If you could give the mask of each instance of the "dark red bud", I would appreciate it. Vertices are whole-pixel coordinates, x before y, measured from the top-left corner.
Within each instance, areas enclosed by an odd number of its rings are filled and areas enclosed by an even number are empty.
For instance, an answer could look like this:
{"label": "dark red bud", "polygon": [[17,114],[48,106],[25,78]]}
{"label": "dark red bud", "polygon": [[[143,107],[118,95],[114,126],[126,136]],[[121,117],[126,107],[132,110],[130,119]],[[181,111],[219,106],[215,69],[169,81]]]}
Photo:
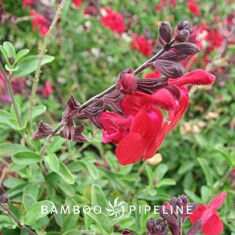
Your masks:
{"label": "dark red bud", "polygon": [[186,29],[187,30],[191,33],[193,32],[193,28],[191,22],[187,20],[182,20],[182,21],[178,23],[177,28],[179,31]]}
{"label": "dark red bud", "polygon": [[183,75],[185,71],[184,67],[180,64],[172,61],[162,60],[158,59],[160,60],[157,60],[153,63],[156,69],[157,69],[165,76],[169,78],[175,78],[179,77]]}
{"label": "dark red bud", "polygon": [[180,43],[176,44],[173,46],[171,47],[174,49],[178,50],[181,54],[192,55],[193,55],[199,52],[199,49],[195,44],[186,42],[184,43]]}
{"label": "dark red bud", "polygon": [[135,234],[127,230],[126,230],[122,232],[122,235],[133,235]]}
{"label": "dark red bud", "polygon": [[116,86],[119,91],[125,94],[132,94],[136,91],[137,87],[136,78],[134,73],[131,69],[127,69],[120,73],[118,81]]}
{"label": "dark red bud", "polygon": [[171,40],[171,32],[172,30],[170,24],[167,22],[162,22],[159,28],[159,39],[160,43],[164,45],[165,44],[169,43]]}
{"label": "dark red bud", "polygon": [[7,203],[9,199],[7,195],[6,194],[2,194],[1,196],[0,194],[0,203]]}
{"label": "dark red bud", "polygon": [[152,233],[154,231],[155,223],[154,219],[152,218],[150,218],[147,222],[146,227],[149,233]]}
{"label": "dark red bud", "polygon": [[38,128],[34,133],[31,138],[32,140],[36,140],[45,138],[49,136],[49,135],[53,133],[53,129],[49,124],[45,123],[42,122],[44,121],[40,121],[38,125]]}

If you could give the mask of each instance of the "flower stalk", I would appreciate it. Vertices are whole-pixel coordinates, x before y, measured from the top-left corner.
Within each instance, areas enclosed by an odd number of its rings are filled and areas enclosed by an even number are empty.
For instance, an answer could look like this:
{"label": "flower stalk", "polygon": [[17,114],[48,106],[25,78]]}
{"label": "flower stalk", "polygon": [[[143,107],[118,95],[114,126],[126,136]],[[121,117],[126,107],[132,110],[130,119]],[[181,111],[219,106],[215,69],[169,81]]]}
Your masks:
{"label": "flower stalk", "polygon": [[39,60],[37,66],[36,73],[35,71],[35,76],[33,80],[32,93],[31,91],[29,110],[29,117],[30,129],[32,132],[33,127],[32,116],[34,103],[35,101],[35,97],[38,85],[40,74],[41,67],[42,63],[43,56],[45,55],[46,51],[46,49],[50,41],[50,39],[58,21],[60,16],[62,12],[62,10],[65,4],[66,0],[62,0],[60,5],[59,5],[54,18],[48,32],[45,37],[44,40],[44,41],[40,50],[39,56]]}

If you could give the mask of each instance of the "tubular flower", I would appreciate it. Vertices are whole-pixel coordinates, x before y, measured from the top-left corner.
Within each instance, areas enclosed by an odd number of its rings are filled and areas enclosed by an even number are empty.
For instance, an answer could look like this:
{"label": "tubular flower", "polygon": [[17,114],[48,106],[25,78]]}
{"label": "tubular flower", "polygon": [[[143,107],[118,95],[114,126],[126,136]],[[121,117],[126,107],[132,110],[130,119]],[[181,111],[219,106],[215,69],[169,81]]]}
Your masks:
{"label": "tubular flower", "polygon": [[191,0],[187,1],[189,2],[188,8],[192,14],[196,15],[197,16],[201,15],[200,14],[200,9],[198,3],[195,2],[195,0]]}
{"label": "tubular flower", "polygon": [[47,20],[45,16],[38,13],[34,10],[30,10],[29,13],[34,16],[34,18],[32,22],[33,30],[36,31],[38,27],[39,29],[39,31],[42,36],[45,36],[49,30],[49,26],[47,24]]}
{"label": "tubular flower", "polygon": [[[162,88],[157,90],[152,94],[148,94],[137,91],[132,94],[127,94],[120,103],[120,105],[123,110],[125,117],[109,112],[103,112],[99,118],[99,120],[102,126],[103,138],[104,143],[112,142],[118,144],[116,151],[116,155],[119,161],[122,165],[131,164],[142,158],[145,160],[152,157],[161,145],[165,137],[175,126],[186,111],[189,103],[189,98],[187,90],[183,86],[187,84],[198,85],[205,85],[212,84],[215,80],[214,76],[202,70],[195,70],[176,79],[172,78],[168,80],[168,85]],[[163,110],[167,111],[168,115],[164,119]]]}
{"label": "tubular flower", "polygon": [[201,230],[202,230],[203,234],[208,235],[217,235],[221,233],[224,227],[222,222],[217,212],[216,211],[221,205],[225,199],[226,197],[226,193],[222,192],[214,199],[212,201],[209,205],[201,205],[189,216],[190,220],[193,225],[189,232],[188,231],[187,235],[196,234]]}
{"label": "tubular flower", "polygon": [[111,29],[110,30],[119,34],[122,34],[126,29],[125,25],[124,24],[124,19],[122,15],[114,11],[110,8],[109,7],[105,7],[104,10],[105,10],[103,15],[101,19],[102,24],[107,28]]}

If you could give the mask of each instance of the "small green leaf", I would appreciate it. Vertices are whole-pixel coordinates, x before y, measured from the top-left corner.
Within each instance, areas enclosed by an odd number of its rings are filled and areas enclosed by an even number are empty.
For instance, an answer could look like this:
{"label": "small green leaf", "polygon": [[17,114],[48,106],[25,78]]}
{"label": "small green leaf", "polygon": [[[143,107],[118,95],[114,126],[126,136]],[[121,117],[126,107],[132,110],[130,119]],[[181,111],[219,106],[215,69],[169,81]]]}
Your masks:
{"label": "small green leaf", "polygon": [[159,188],[165,186],[167,186],[176,185],[176,181],[170,178],[165,178],[163,179],[158,183],[156,187]]}
{"label": "small green leaf", "polygon": [[12,220],[10,216],[4,215],[0,215],[0,230],[2,230],[4,228],[12,229],[16,227],[16,225],[14,221]]}
{"label": "small green leaf", "polygon": [[[29,225],[34,225],[37,220],[44,217],[48,214],[49,214],[52,209],[54,206],[54,205],[51,201],[45,200],[46,201],[41,201],[34,204],[27,212],[25,216],[25,223]],[[42,213],[42,208],[46,208],[45,213]]]}
{"label": "small green leaf", "polygon": [[98,205],[103,209],[105,209],[106,208],[108,204],[105,196],[100,186],[94,184],[93,186],[92,184],[92,206],[96,206]]}
{"label": "small green leaf", "polygon": [[113,230],[113,227],[110,221],[109,217],[102,212],[98,214],[97,214],[92,211],[90,213],[86,214],[86,216],[92,219],[99,227],[103,232],[103,234],[112,234]]}
{"label": "small green leaf", "polygon": [[55,172],[57,172],[59,170],[60,166],[59,161],[57,157],[54,153],[52,153],[48,154],[45,158],[45,161],[48,165],[51,170]]}
{"label": "small green leaf", "polygon": [[10,63],[9,63],[7,51],[5,49],[2,45],[0,45],[0,49],[7,64],[10,66]]}
{"label": "small green leaf", "polygon": [[154,174],[154,178],[155,178],[159,181],[163,178],[166,173],[168,169],[168,167],[166,165],[162,164],[161,164],[155,169]]}
{"label": "small green leaf", "polygon": [[59,165],[59,171],[56,172],[57,174],[61,176],[64,181],[69,184],[74,184],[75,180],[74,176],[72,174],[66,166],[61,162],[59,163],[60,167]]}
{"label": "small green leaf", "polygon": [[5,142],[5,143],[0,144],[0,157],[3,157],[10,156],[16,152],[29,150],[26,148],[28,147],[22,146],[24,145],[14,144],[9,142]]}
{"label": "small green leaf", "polygon": [[206,160],[202,158],[199,158],[197,159],[205,175],[206,179],[207,185],[212,185],[213,181],[213,173],[211,168],[210,168],[208,163],[207,160]]}
{"label": "small green leaf", "polygon": [[14,154],[13,153],[12,160],[13,162],[20,165],[28,165],[33,164],[38,162],[42,159],[40,155],[34,152],[28,151],[20,151],[22,152],[18,152]]}
{"label": "small green leaf", "polygon": [[[47,109],[45,105],[37,105],[39,106],[35,106],[33,107],[32,118],[33,119],[43,114],[46,110]],[[24,118],[25,120],[28,116],[29,111],[27,110],[28,111],[24,113]]]}
{"label": "small green leaf", "polygon": [[98,179],[99,175],[99,173],[97,169],[94,165],[93,163],[87,161],[81,160],[78,162],[78,165],[80,165],[87,170],[92,178],[97,179]]}
{"label": "small green leaf", "polygon": [[13,129],[17,129],[18,127],[18,123],[14,116],[13,116],[8,112],[4,110],[0,110],[0,125],[1,123],[4,124],[5,128],[5,129],[9,129],[9,128]]}
{"label": "small green leaf", "polygon": [[30,51],[29,49],[23,49],[19,51],[16,55],[15,59],[15,63],[19,62],[23,57],[27,55]]}
{"label": "small green leaf", "polygon": [[[35,71],[37,67],[39,59],[38,56],[34,55],[35,56],[29,56],[23,59],[17,64],[19,67],[19,69],[14,73],[14,77],[23,77],[28,75]],[[54,60],[54,56],[44,55],[42,61],[41,60],[41,65],[44,65],[53,61]]]}
{"label": "small green leaf", "polygon": [[8,58],[12,57],[15,58],[16,54],[14,46],[11,44],[13,43],[11,43],[7,41],[8,42],[4,42],[3,45],[3,46],[7,53]]}
{"label": "small green leaf", "polygon": [[18,70],[20,68],[18,66],[14,67],[11,66],[11,67],[6,64],[5,67],[5,69],[9,72],[14,72]]}

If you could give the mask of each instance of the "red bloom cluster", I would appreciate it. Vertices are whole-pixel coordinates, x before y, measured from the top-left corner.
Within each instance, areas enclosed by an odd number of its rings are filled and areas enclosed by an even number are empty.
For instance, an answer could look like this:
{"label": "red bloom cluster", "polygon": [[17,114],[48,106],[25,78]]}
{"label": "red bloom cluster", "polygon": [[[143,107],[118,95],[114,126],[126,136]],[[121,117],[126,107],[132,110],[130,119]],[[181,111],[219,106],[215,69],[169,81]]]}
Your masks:
{"label": "red bloom cluster", "polygon": [[[215,80],[214,76],[202,70],[195,70],[177,79],[168,79],[168,85],[163,88],[159,89],[153,94],[148,94],[137,91],[132,94],[127,94],[121,102],[120,104],[124,112],[125,117],[119,115],[111,112],[103,112],[99,118],[100,123],[102,124],[103,142],[105,143],[112,142],[117,144],[116,153],[119,162],[123,165],[134,163],[143,157],[144,160],[152,157],[160,146],[167,134],[173,129],[187,109],[189,101],[189,97],[184,85],[189,84],[197,85],[202,84],[212,84]],[[163,110],[168,111],[168,116],[164,118]]]}
{"label": "red bloom cluster", "polygon": [[124,19],[122,15],[114,11],[110,8],[109,7],[105,7],[104,10],[104,14],[102,16],[101,21],[102,23],[105,27],[110,29],[110,30],[119,34],[122,34],[126,29],[125,25],[124,24]]}
{"label": "red bloom cluster", "polygon": [[[193,235],[194,234],[197,234],[201,230],[201,228],[204,235],[216,235],[220,234],[223,230],[224,227],[222,222],[217,212],[216,211],[221,205],[225,199],[226,197],[226,193],[222,192],[208,205],[200,205],[190,216],[190,220],[193,225],[191,229]],[[197,233],[194,233],[196,229]],[[190,232],[186,234],[190,234]]]}
{"label": "red bloom cluster", "polygon": [[22,5],[23,9],[24,8],[27,6],[33,6],[34,1],[32,0],[23,0]]}
{"label": "red bloom cluster", "polygon": [[38,13],[34,10],[33,9],[29,11],[30,14],[34,16],[34,18],[32,22],[33,30],[36,31],[38,27],[39,29],[39,31],[42,36],[45,36],[49,30],[49,25],[47,24],[47,20],[45,16]]}
{"label": "red bloom cluster", "polygon": [[192,14],[196,15],[197,16],[201,15],[200,14],[200,8],[198,3],[196,2],[194,1],[196,0],[188,0],[188,8]]}
{"label": "red bloom cluster", "polygon": [[147,40],[147,38],[143,35],[144,36],[139,36],[139,35],[135,33],[133,36],[134,39],[133,40],[131,43],[131,47],[135,50],[139,51],[142,54],[146,56],[148,56],[152,55],[152,49],[153,41],[149,40]]}

